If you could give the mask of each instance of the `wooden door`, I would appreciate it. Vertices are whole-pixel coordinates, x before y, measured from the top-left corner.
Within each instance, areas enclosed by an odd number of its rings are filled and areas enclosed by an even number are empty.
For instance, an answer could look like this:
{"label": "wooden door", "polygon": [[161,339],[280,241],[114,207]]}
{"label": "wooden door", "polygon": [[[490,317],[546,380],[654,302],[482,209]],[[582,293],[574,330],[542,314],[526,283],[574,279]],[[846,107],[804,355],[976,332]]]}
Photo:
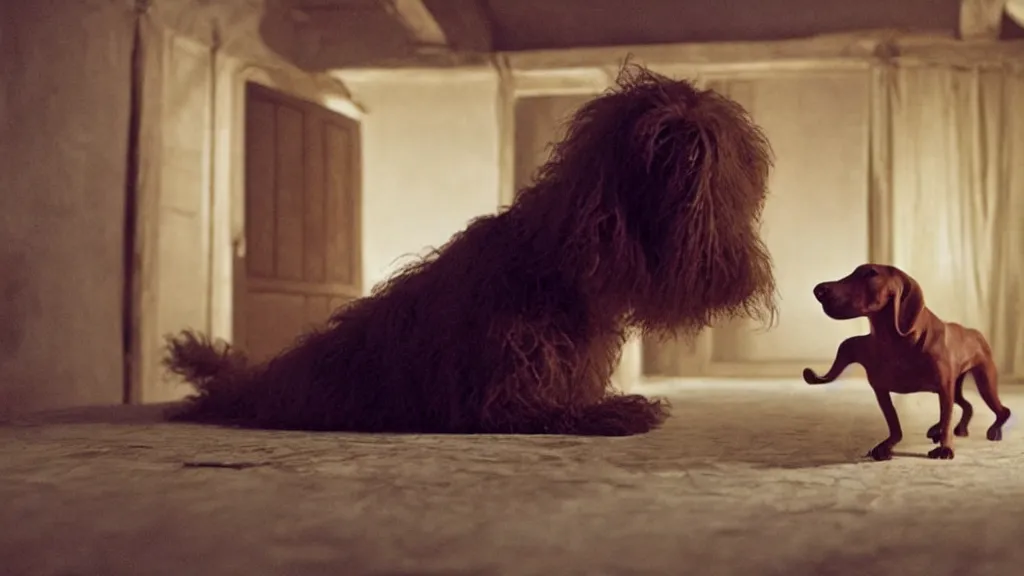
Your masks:
{"label": "wooden door", "polygon": [[235,322],[236,343],[256,360],[271,356],[292,342],[296,336],[325,321],[333,310],[361,295],[360,228],[360,156],[358,123],[313,103],[302,101],[251,83],[247,87],[245,138],[245,250],[236,291]]}

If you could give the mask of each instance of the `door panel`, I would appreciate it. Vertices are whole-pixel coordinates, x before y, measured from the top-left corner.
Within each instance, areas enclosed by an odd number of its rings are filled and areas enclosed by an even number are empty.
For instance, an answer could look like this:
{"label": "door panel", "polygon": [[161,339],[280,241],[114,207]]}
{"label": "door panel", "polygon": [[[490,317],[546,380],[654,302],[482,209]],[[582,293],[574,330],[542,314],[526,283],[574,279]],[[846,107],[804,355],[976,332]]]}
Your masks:
{"label": "door panel", "polygon": [[[302,112],[280,104],[276,110],[276,138],[275,143],[277,168],[275,191],[276,202],[274,247],[275,251],[275,279],[303,280],[303,213],[306,208],[304,182],[306,174],[303,145],[305,137]],[[310,174],[312,180],[318,175]]]}
{"label": "door panel", "polygon": [[[302,279],[313,282],[321,282],[325,280],[327,231],[326,177],[313,177],[305,180],[304,187],[306,209],[302,210],[303,256],[301,263],[303,267]],[[327,166],[345,166],[348,173],[344,151],[335,151],[330,155],[331,161],[327,161],[323,138],[314,137],[323,130],[322,117],[315,115],[306,115],[305,119],[304,131],[312,137],[304,138],[305,164],[306,171],[312,175],[324,175]],[[345,230],[338,231],[345,235]]]}
{"label": "door panel", "polygon": [[274,105],[270,102],[250,98],[247,103],[246,123],[245,178],[245,214],[246,252],[245,261],[247,274],[258,277],[273,277],[274,271],[275,197],[275,122],[266,120],[274,118]]}
{"label": "door panel", "polygon": [[323,246],[326,252],[326,280],[347,285],[356,284],[358,273],[357,246],[358,236],[349,231],[358,230],[358,221],[356,211],[357,203],[352,201],[351,182],[351,175],[359,170],[353,162],[357,157],[352,151],[357,150],[357,144],[352,138],[357,135],[343,125],[335,123],[324,124],[323,141],[325,157],[337,160],[325,164],[326,177],[325,206],[325,242]]}
{"label": "door panel", "polygon": [[358,123],[324,108],[251,84],[248,89],[246,136],[246,245],[244,287],[236,293],[242,301],[237,309],[245,317],[235,324],[240,327],[238,343],[254,360],[265,359],[290,344],[296,336],[324,322],[333,310],[361,295],[359,210],[360,172]]}

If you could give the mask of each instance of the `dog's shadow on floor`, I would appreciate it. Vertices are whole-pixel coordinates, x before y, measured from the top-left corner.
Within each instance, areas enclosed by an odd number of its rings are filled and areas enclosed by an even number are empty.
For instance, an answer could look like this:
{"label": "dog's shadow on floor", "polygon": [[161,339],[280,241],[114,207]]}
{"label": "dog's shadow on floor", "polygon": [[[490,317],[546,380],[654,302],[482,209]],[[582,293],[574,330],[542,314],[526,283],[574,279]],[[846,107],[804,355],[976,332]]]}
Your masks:
{"label": "dog's shadow on floor", "polygon": [[[888,435],[888,431],[882,416],[874,405],[832,402],[828,399],[794,402],[790,405],[768,405],[754,397],[748,401],[701,399],[675,402],[672,417],[662,429],[629,442],[649,442],[649,447],[636,453],[622,452],[623,464],[651,470],[679,468],[679,462],[692,462],[744,464],[760,468],[780,468],[795,469],[859,463],[868,464],[874,463],[867,453]],[[927,426],[913,418],[904,418],[904,442],[894,453],[894,458],[925,458],[932,445],[924,436]]]}

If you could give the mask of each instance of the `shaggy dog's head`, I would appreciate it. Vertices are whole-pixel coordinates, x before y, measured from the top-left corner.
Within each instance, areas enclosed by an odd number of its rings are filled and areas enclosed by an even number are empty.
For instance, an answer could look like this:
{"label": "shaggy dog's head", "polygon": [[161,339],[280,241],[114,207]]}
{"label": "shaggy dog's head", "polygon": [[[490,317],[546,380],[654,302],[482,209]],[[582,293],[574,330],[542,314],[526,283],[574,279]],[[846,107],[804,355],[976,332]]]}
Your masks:
{"label": "shaggy dog's head", "polygon": [[620,73],[617,88],[583,105],[568,122],[565,139],[553,146],[550,160],[540,168],[532,185],[522,192],[511,209],[524,215],[524,220],[545,222],[539,241],[546,246],[561,246],[560,265],[596,302],[625,316],[626,323],[649,332],[691,335],[723,317],[743,316],[769,323],[776,317],[775,287],[771,259],[758,233],[773,156],[768,139],[739,104],[711,90],[698,90],[689,82],[673,80],[628,63]]}

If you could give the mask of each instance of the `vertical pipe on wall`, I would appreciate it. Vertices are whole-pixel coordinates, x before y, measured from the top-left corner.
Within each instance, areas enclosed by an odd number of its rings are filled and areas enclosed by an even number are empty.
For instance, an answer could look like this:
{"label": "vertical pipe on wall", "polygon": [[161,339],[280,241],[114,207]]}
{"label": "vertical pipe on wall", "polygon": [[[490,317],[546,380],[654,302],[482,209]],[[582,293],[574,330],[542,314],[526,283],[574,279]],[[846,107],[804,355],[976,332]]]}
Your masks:
{"label": "vertical pipe on wall", "polygon": [[135,4],[135,17],[132,43],[129,88],[130,92],[125,193],[123,254],[124,260],[124,280],[122,292],[123,384],[122,402],[126,404],[132,403],[138,400],[139,368],[138,364],[140,336],[139,332],[141,277],[141,259],[137,249],[139,179],[140,173],[140,137],[145,57],[141,31],[142,19],[149,7],[149,1],[139,0]]}
{"label": "vertical pipe on wall", "polygon": [[868,166],[868,198],[869,240],[868,253],[871,260],[877,263],[892,264],[894,257],[892,243],[892,104],[892,92],[895,70],[889,58],[881,57],[878,62],[872,66],[869,105]]}
{"label": "vertical pipe on wall", "polygon": [[217,192],[216,171],[216,162],[217,158],[216,149],[218,127],[216,122],[217,92],[217,70],[218,56],[221,46],[221,34],[219,24],[216,20],[212,23],[212,34],[209,65],[210,73],[209,96],[209,151],[207,160],[209,168],[207,209],[209,216],[207,224],[209,241],[207,245],[207,275],[206,298],[206,333],[211,335],[214,331],[214,320],[215,274],[214,257],[215,235],[217,228],[216,223],[215,200]]}
{"label": "vertical pipe on wall", "polygon": [[512,203],[516,195],[515,182],[515,88],[507,55],[497,54],[492,57],[492,63],[498,75],[498,85],[496,111],[499,142],[498,149],[498,188],[499,192],[498,205],[502,208]]}

